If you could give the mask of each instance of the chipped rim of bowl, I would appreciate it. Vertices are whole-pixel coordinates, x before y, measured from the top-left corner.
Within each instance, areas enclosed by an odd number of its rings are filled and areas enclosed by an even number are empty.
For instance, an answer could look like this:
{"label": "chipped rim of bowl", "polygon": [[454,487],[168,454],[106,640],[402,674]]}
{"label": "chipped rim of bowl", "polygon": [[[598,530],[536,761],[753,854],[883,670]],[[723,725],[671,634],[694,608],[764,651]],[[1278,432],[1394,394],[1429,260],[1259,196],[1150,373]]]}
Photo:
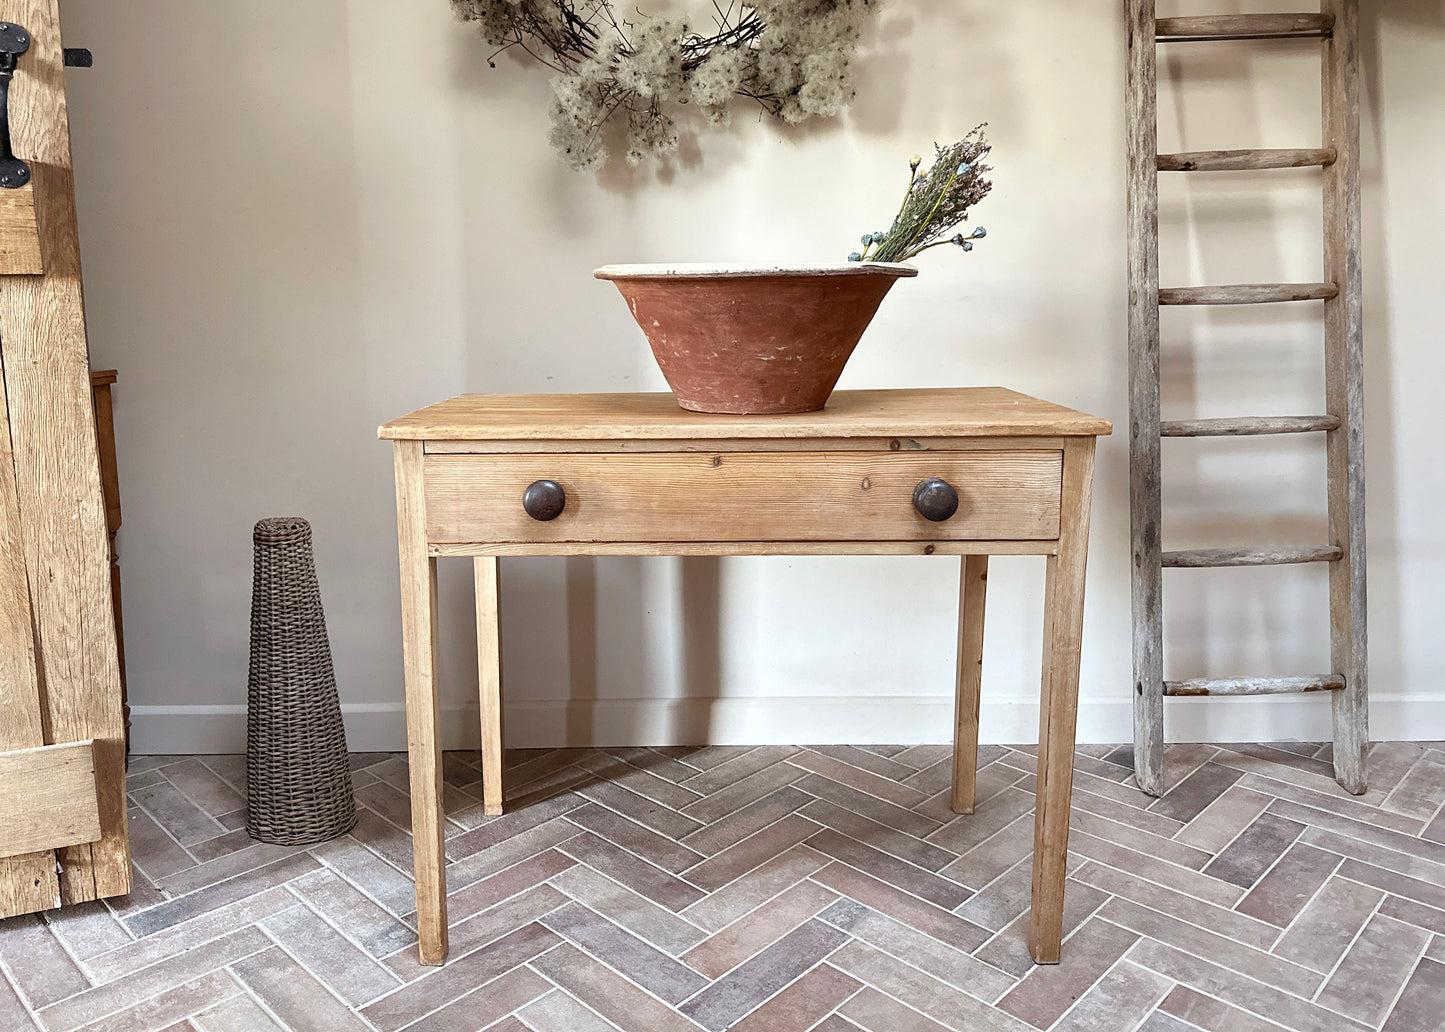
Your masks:
{"label": "chipped rim of bowl", "polygon": [[783,275],[809,277],[830,277],[872,275],[890,275],[901,279],[918,276],[918,269],[909,263],[888,263],[864,261],[806,265],[766,265],[742,263],[679,263],[611,264],[594,269],[594,277],[606,280],[645,279],[722,279],[761,278]]}

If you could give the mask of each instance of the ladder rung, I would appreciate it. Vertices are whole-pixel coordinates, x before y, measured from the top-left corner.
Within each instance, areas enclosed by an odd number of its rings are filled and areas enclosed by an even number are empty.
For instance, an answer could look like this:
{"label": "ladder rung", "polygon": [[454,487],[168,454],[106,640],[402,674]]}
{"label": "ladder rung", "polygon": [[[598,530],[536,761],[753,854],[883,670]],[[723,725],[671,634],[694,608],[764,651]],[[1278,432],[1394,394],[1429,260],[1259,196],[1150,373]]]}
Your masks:
{"label": "ladder rung", "polygon": [[1338,289],[1333,283],[1283,283],[1279,284],[1250,284],[1168,288],[1159,289],[1158,296],[1159,305],[1231,305],[1332,299],[1338,295]]}
{"label": "ladder rung", "polygon": [[1199,151],[1157,154],[1157,169],[1161,171],[1238,171],[1327,166],[1336,162],[1337,154],[1334,148],[1319,149],[1256,149]]}
{"label": "ladder rung", "polygon": [[1343,690],[1345,682],[1344,677],[1338,673],[1314,676],[1277,676],[1226,678],[1220,679],[1199,678],[1164,682],[1164,695],[1170,696],[1260,695]]}
{"label": "ladder rung", "polygon": [[1166,568],[1199,568],[1273,565],[1337,561],[1342,558],[1343,550],[1336,546],[1315,546],[1302,548],[1219,548],[1167,551],[1162,553],[1162,566]]}
{"label": "ladder rung", "polygon": [[1299,38],[1321,38],[1331,34],[1334,24],[1334,15],[1315,13],[1263,14],[1216,15],[1163,18],[1156,20],[1155,33],[1158,42],[1196,42],[1200,41]]}
{"label": "ladder rung", "polygon": [[1338,417],[1326,415],[1315,416],[1237,417],[1169,421],[1161,422],[1161,437],[1206,437],[1247,436],[1334,431],[1341,425]]}

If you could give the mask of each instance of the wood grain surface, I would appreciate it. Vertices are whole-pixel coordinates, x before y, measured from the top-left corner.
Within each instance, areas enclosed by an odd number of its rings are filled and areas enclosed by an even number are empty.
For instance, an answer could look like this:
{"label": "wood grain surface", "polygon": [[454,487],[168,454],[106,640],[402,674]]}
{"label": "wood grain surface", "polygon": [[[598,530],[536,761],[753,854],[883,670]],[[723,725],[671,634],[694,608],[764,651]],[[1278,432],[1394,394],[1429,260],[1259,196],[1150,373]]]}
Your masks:
{"label": "wood grain surface", "polygon": [[953,768],[951,792],[951,809],[958,814],[972,814],[975,808],[978,759],[979,727],[988,561],[988,555],[968,555],[962,559],[959,598],[957,655],[955,677],[955,706]]}
{"label": "wood grain surface", "polygon": [[431,544],[427,550],[433,557],[518,556],[574,556],[578,555],[677,556],[936,555],[1052,555],[1057,553],[1057,541],[1046,539],[1026,541],[974,539],[949,540],[936,538],[901,541],[873,540],[834,541],[755,541],[553,542],[482,543],[476,542]]}
{"label": "wood grain surface", "polygon": [[1247,695],[1258,695],[1340,690],[1344,687],[1344,677],[1337,674],[1304,676],[1261,676],[1226,678],[1198,678],[1165,682],[1165,694],[1169,696]]}
{"label": "wood grain surface", "polygon": [[1327,504],[1330,542],[1344,553],[1330,569],[1331,667],[1345,676],[1345,689],[1332,696],[1336,775],[1341,785],[1355,795],[1366,790],[1365,754],[1368,744],[1365,467],[1364,432],[1364,361],[1360,192],[1360,60],[1358,40],[1358,0],[1325,0],[1321,8],[1334,20],[1335,32],[1325,50],[1322,74],[1324,141],[1341,155],[1326,172],[1324,188],[1324,273],[1340,286],[1339,294],[1324,305],[1326,410],[1342,424],[1326,438]]}
{"label": "wood grain surface", "polygon": [[1283,565],[1318,562],[1334,562],[1342,556],[1342,550],[1335,546],[1317,546],[1295,547],[1270,546],[1266,547],[1231,547],[1173,550],[1162,553],[1162,565],[1167,568],[1203,568]]}
{"label": "wood grain surface", "polygon": [[127,893],[131,884],[124,777],[124,743],[104,500],[100,476],[85,330],[60,27],[56,0],[3,0],[0,17],[26,26],[33,39],[10,88],[10,121],[15,152],[30,163],[45,274],[38,276],[0,276],[0,334],[19,506],[34,617],[37,669],[45,703],[46,739],[52,743],[94,739],[101,840],[59,850],[62,900],[72,902]]}
{"label": "wood grain surface", "polygon": [[[44,745],[44,712],[38,682],[30,596],[9,423],[3,377],[0,377],[0,753]],[[0,860],[0,918],[60,906],[60,892],[53,849],[48,848],[26,855],[8,855]]]}
{"label": "wood grain surface", "polygon": [[27,183],[19,188],[0,188],[0,275],[41,274],[44,270],[35,205],[34,183]]}
{"label": "wood grain surface", "polygon": [[1095,447],[1094,439],[1071,441],[1064,453],[1059,553],[1046,559],[1045,610],[1032,886],[1028,941],[1030,955],[1038,964],[1057,964],[1060,958],[1074,763],[1086,573]]}
{"label": "wood grain surface", "polygon": [[101,831],[95,780],[92,744],[89,740],[0,752],[0,858],[99,840]]}
{"label": "wood grain surface", "polygon": [[1242,171],[1324,166],[1331,164],[1337,159],[1333,148],[1318,149],[1253,149],[1219,150],[1169,153],[1158,155],[1156,164],[1159,171],[1203,172],[1208,171]]}
{"label": "wood grain surface", "polygon": [[1161,425],[1161,436],[1168,437],[1250,436],[1330,431],[1340,427],[1339,417],[1323,415],[1319,416],[1233,417],[1188,420],[1164,421]]}
{"label": "wood grain surface", "polygon": [[442,772],[437,676],[437,591],[436,560],[428,555],[424,521],[423,453],[419,442],[399,441],[393,445],[395,474],[401,597],[401,611],[414,863],[421,961],[425,964],[442,964],[448,949],[448,930],[445,918],[446,883],[442,807]]}
{"label": "wood grain surface", "polygon": [[474,569],[481,734],[481,762],[484,811],[488,816],[497,816],[503,813],[503,732],[499,562],[496,556],[479,556],[474,559]]}
{"label": "wood grain surface", "polygon": [[1258,13],[1250,14],[1181,16],[1158,19],[1157,36],[1161,42],[1199,40],[1294,38],[1316,38],[1329,33],[1334,25],[1333,15],[1326,13]]}
{"label": "wood grain surface", "polygon": [[1272,284],[1246,284],[1166,288],[1159,290],[1159,305],[1231,305],[1292,302],[1314,300],[1327,300],[1339,294],[1338,288],[1332,283],[1276,283]]}
{"label": "wood grain surface", "polygon": [[1157,56],[1154,0],[1127,0],[1127,233],[1130,486],[1131,538],[1132,666],[1133,670],[1135,763],[1140,788],[1156,796],[1163,790],[1163,661],[1160,468],[1161,456],[1160,425],[1161,420],[1157,141]]}
{"label": "wood grain surface", "polygon": [[999,387],[836,391],[823,411],[791,415],[753,416],[710,415],[681,410],[670,393],[637,394],[459,395],[383,425],[378,431],[380,438],[437,441],[578,440],[776,438],[1039,436],[1096,436],[1112,432],[1108,420]]}

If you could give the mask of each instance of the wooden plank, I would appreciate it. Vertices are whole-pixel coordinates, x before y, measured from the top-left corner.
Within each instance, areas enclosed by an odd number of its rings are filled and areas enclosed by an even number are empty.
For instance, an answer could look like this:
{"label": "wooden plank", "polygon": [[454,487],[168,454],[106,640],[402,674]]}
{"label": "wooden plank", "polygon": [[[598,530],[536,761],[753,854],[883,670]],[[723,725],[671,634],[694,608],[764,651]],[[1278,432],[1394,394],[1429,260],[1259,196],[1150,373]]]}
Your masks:
{"label": "wooden plank", "polygon": [[[20,517],[6,395],[0,375],[0,751],[40,746],[46,741],[35,654],[31,604]],[[32,854],[0,857],[0,918],[58,907],[61,899],[54,852],[48,847]]]}
{"label": "wooden plank", "polygon": [[1247,171],[1326,166],[1334,162],[1337,157],[1333,148],[1317,149],[1256,149],[1212,150],[1158,154],[1156,164],[1158,171],[1202,172],[1209,171]]}
{"label": "wooden plank", "polygon": [[1059,555],[1047,559],[1045,598],[1044,642],[1031,907],[1029,927],[1029,952],[1038,964],[1056,964],[1060,955],[1077,714],[1086,569],[1095,441],[1087,439],[1070,442],[1065,451],[1062,508]]}
{"label": "wooden plank", "polygon": [[1279,283],[1275,284],[1246,284],[1165,288],[1159,291],[1159,305],[1231,305],[1292,302],[1331,299],[1339,293],[1334,283]]}
{"label": "wooden plank", "polygon": [[1130,438],[1131,590],[1133,628],[1134,726],[1136,780],[1143,791],[1157,796],[1163,792],[1163,677],[1160,458],[1160,348],[1157,154],[1156,33],[1154,0],[1127,0],[1127,211]]}
{"label": "wooden plank", "polygon": [[442,965],[448,952],[442,785],[442,765],[437,678],[437,594],[436,561],[429,556],[426,548],[422,448],[420,442],[398,441],[394,444],[404,668],[416,894],[420,961],[426,965]]}
{"label": "wooden plank", "polygon": [[105,504],[108,532],[113,535],[121,526],[121,510],[114,430],[113,403],[111,387],[117,380],[116,370],[92,371],[91,378],[91,393],[97,428],[98,455],[102,477],[102,488]]}
{"label": "wooden plank", "polygon": [[1333,668],[1345,675],[1346,689],[1332,696],[1336,776],[1345,790],[1358,795],[1366,790],[1365,754],[1368,747],[1364,412],[1360,189],[1358,0],[1324,0],[1321,10],[1334,18],[1336,32],[1325,49],[1322,79],[1324,144],[1334,147],[1341,157],[1326,171],[1324,189],[1324,273],[1342,288],[1338,296],[1325,304],[1325,349],[1326,411],[1341,420],[1341,430],[1328,435],[1326,447],[1329,541],[1345,553],[1330,570],[1331,656]]}
{"label": "wooden plank", "polygon": [[[430,542],[506,541],[511,542],[609,541],[846,540],[850,538],[921,539],[1000,538],[1017,540],[1057,538],[1061,452],[1007,451],[1003,452],[695,454],[426,456],[425,464],[427,537]],[[931,477],[941,477],[956,487],[960,502],[957,514],[944,522],[929,522],[915,511],[911,496],[917,484]],[[532,519],[520,504],[527,485],[545,478],[559,483],[567,494],[562,515],[545,522]]]}
{"label": "wooden plank", "polygon": [[1326,13],[1287,13],[1186,16],[1159,19],[1157,23],[1157,37],[1160,42],[1190,42],[1195,41],[1297,38],[1318,38],[1330,34],[1334,24],[1333,16]]}
{"label": "wooden plank", "polygon": [[497,556],[477,556],[474,561],[481,738],[481,755],[484,813],[488,816],[502,815],[504,802],[503,767],[502,666],[501,660],[499,562]]}
{"label": "wooden plank", "polygon": [[42,274],[44,270],[35,205],[33,181],[16,188],[0,188],[0,275]]}
{"label": "wooden plank", "polygon": [[1165,696],[1203,696],[1220,695],[1237,696],[1297,693],[1320,691],[1336,691],[1344,688],[1344,677],[1338,674],[1307,676],[1273,676],[1224,678],[1220,679],[1198,678],[1165,682],[1164,691]]}
{"label": "wooden plank", "polygon": [[908,541],[825,541],[791,542],[785,541],[653,542],[465,543],[436,543],[428,546],[429,554],[436,557],[472,557],[480,555],[515,556],[569,556],[584,555],[605,556],[722,556],[881,555],[1052,555],[1057,553],[1057,541],[935,540]]}
{"label": "wooden plank", "polygon": [[1342,550],[1335,546],[1312,546],[1299,548],[1274,547],[1254,548],[1233,547],[1168,551],[1162,554],[1162,565],[1166,568],[1204,568],[1278,565],[1320,562],[1336,562],[1341,558]]}
{"label": "wooden plank", "polygon": [[1161,437],[1202,437],[1271,435],[1331,431],[1339,428],[1340,422],[1336,416],[1325,415],[1321,416],[1236,417],[1167,421],[1161,424]]}
{"label": "wooden plank", "polygon": [[982,663],[988,555],[971,555],[964,557],[961,567],[956,676],[956,698],[951,807],[956,814],[972,814],[975,805]]}
{"label": "wooden plank", "polygon": [[122,521],[111,387],[117,380],[117,371],[111,370],[91,371],[92,402],[95,416],[102,487],[105,504],[112,603],[116,635],[117,661],[121,690],[121,703],[126,749],[129,754],[131,722],[127,693],[120,570],[117,537]]}
{"label": "wooden plank", "polygon": [[428,407],[379,427],[381,439],[444,440],[505,440],[746,439],[869,437],[1090,436],[1111,433],[1107,420],[999,387],[836,391],[823,411],[790,415],[745,416],[693,413],[680,408],[670,393],[634,394],[462,395]]}
{"label": "wooden plank", "polygon": [[95,841],[102,836],[96,789],[96,774],[91,740],[0,752],[0,858]]}
{"label": "wooden plank", "polygon": [[47,708],[47,737],[53,741],[93,740],[102,838],[94,843],[60,850],[62,900],[66,903],[127,893],[131,883],[124,776],[124,743],[105,516],[89,378],[60,28],[56,0],[3,0],[0,17],[26,26],[33,40],[8,91],[13,146],[31,165],[45,275],[0,277],[0,349],[3,353],[17,484],[35,624],[37,666]]}

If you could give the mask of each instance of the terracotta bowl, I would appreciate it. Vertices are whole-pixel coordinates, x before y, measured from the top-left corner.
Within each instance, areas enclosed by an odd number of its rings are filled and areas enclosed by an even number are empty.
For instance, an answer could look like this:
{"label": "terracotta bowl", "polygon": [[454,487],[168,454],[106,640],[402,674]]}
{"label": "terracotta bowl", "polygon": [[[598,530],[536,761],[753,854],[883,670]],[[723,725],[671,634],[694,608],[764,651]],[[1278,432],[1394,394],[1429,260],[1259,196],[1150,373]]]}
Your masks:
{"label": "terracotta bowl", "polygon": [[612,265],[597,269],[594,276],[614,282],[649,341],[655,358],[682,408],[700,412],[738,414],[775,414],[813,411],[823,408],[847,361],[886,294],[897,279],[916,276],[917,269],[907,264],[854,262],[834,265],[793,267],[729,265]]}

